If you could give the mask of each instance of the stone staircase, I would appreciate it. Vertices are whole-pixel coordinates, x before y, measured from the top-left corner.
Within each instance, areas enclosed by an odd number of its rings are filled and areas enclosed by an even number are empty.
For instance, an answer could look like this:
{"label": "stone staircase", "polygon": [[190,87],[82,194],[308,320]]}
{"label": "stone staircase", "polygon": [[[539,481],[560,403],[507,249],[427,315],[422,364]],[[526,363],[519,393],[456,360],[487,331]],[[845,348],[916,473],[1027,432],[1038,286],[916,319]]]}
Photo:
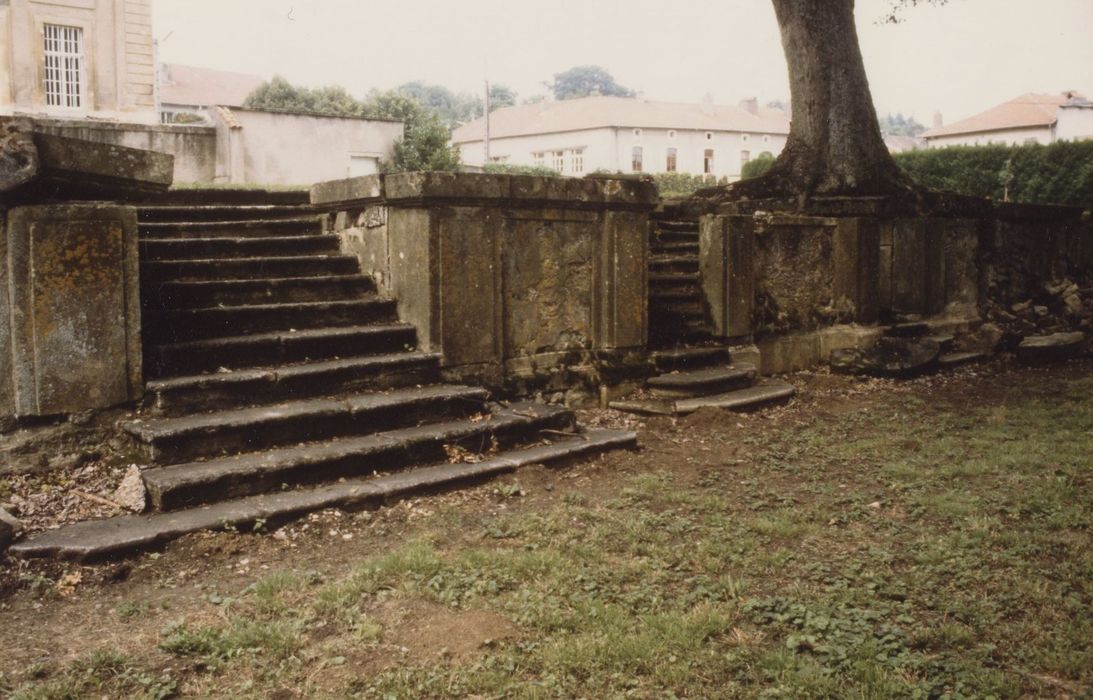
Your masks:
{"label": "stone staircase", "polygon": [[636,444],[635,433],[604,430],[582,431],[568,409],[526,402],[495,403],[485,389],[441,382],[439,354],[416,350],[416,329],[398,321],[395,301],[379,294],[372,279],[361,275],[355,258],[340,254],[337,237],[323,234],[319,218],[301,202],[239,201],[229,204],[163,203],[139,209],[146,403],[142,416],[122,426],[149,464],[141,473],[154,513],[77,524],[31,538],[12,548],[19,555],[86,559],[118,554],[202,529],[288,519],[322,507],[373,507],[410,493],[443,488],[508,472],[526,464],[551,462]]}
{"label": "stone staircase", "polygon": [[759,380],[757,368],[751,363],[734,362],[729,348],[716,340],[703,300],[699,275],[699,233],[697,221],[674,217],[670,210],[656,215],[650,239],[649,300],[650,347],[654,349],[652,356],[657,375],[647,380],[645,389],[633,397],[611,402],[611,408],[638,413],[674,415],[690,413],[704,406],[742,411],[758,409],[791,398],[796,390],[785,382]]}

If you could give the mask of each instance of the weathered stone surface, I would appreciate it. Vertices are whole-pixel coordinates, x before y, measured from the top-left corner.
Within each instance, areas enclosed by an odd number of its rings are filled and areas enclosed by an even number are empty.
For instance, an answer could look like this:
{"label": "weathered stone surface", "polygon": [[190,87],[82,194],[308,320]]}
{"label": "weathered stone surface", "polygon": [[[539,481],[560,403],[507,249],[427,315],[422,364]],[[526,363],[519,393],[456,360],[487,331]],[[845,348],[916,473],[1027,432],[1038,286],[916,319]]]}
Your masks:
{"label": "weathered stone surface", "polygon": [[133,464],[127,471],[122,481],[112,495],[112,500],[127,509],[135,513],[142,513],[146,507],[146,491],[140,468]]}
{"label": "weathered stone surface", "polygon": [[138,398],[142,394],[141,330],[135,209],[124,207],[88,204],[84,205],[19,207],[8,212],[7,234],[0,242],[0,258],[9,297],[0,316],[0,349],[10,346],[12,363],[1,384],[11,383],[10,399],[0,389],[0,398],[11,403],[0,407],[0,414],[39,415],[70,413],[103,408]]}
{"label": "weathered stone surface", "polygon": [[2,508],[0,508],[0,555],[2,555],[7,549],[21,534],[23,530],[22,525],[15,517]]}
{"label": "weathered stone surface", "polygon": [[1020,361],[1029,364],[1042,364],[1061,361],[1074,357],[1082,352],[1085,339],[1085,334],[1081,332],[1071,332],[1029,337],[1023,340],[1017,347],[1017,356]]}
{"label": "weathered stone surface", "polygon": [[347,205],[381,199],[384,195],[383,176],[377,175],[363,176],[319,183],[313,186],[310,191],[310,203],[317,206],[332,204]]}
{"label": "weathered stone surface", "polygon": [[49,201],[68,201],[82,199],[107,199],[122,200],[165,192],[173,181],[174,157],[166,154],[38,132],[30,121],[0,118],[0,191],[16,201],[26,202]]}
{"label": "weathered stone surface", "polygon": [[907,377],[922,373],[935,366],[941,351],[940,345],[935,341],[921,338],[912,339],[883,337],[871,348],[864,350],[845,349],[834,352],[831,357],[831,366],[836,371],[853,374],[884,377]]}
{"label": "weathered stone surface", "polygon": [[192,532],[251,524],[260,519],[272,522],[281,522],[317,510],[329,508],[374,508],[410,495],[454,486],[507,473],[526,465],[545,464],[579,457],[605,450],[637,446],[636,433],[596,429],[577,438],[558,441],[551,444],[509,452],[492,459],[472,464],[443,464],[377,478],[348,481],[318,488],[251,497],[187,510],[143,516],[128,516],[78,524],[41,534],[16,545],[12,551],[19,556],[30,557],[54,556],[75,560],[101,559],[160,544]]}
{"label": "weathered stone surface", "polygon": [[39,173],[40,165],[37,147],[35,146],[32,134],[32,126],[28,120],[0,119],[0,193],[7,192],[31,182]]}

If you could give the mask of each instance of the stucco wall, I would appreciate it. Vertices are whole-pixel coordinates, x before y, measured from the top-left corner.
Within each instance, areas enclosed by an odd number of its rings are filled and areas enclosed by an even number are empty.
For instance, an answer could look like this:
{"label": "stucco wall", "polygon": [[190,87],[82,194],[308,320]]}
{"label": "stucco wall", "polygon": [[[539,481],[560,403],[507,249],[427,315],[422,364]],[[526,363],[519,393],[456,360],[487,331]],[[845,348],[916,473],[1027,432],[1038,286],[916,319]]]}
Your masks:
{"label": "stucco wall", "polygon": [[[0,77],[0,112],[63,117],[91,116],[152,124],[156,121],[154,98],[154,48],[151,18],[151,0],[8,0],[0,10],[0,49],[7,54],[0,62],[0,69],[7,78]],[[78,27],[83,30],[85,73],[83,83],[84,104],[78,109],[47,107],[45,99],[43,27],[46,23]]]}
{"label": "stucco wall", "polygon": [[1059,110],[1056,128],[1056,138],[1060,140],[1072,140],[1093,139],[1093,107],[1066,107]]}
{"label": "stucco wall", "polygon": [[309,185],[318,182],[349,177],[352,156],[386,159],[392,158],[394,145],[403,135],[403,123],[360,119],[324,117],[246,110],[233,108],[231,112],[241,129],[243,154],[245,174],[242,182],[258,184]]}

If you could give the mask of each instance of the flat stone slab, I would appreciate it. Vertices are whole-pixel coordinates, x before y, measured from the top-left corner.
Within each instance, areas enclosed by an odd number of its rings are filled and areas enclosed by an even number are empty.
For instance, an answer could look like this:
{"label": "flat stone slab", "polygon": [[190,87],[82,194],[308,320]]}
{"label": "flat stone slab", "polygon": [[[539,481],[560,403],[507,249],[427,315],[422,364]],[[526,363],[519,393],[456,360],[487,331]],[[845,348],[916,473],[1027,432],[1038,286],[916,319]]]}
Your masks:
{"label": "flat stone slab", "polygon": [[143,516],[127,516],[75,524],[37,535],[15,545],[10,552],[21,557],[51,557],[82,561],[110,557],[157,545],[196,531],[246,526],[260,520],[283,522],[317,510],[332,508],[361,509],[379,507],[398,499],[504,474],[530,464],[545,464],[582,457],[605,450],[637,447],[637,434],[628,431],[596,430],[546,445],[505,453],[495,458],[475,464],[446,464],[420,468],[388,476],[344,482],[321,487],[245,498],[200,508]]}
{"label": "flat stone slab", "polygon": [[754,382],[758,373],[756,366],[746,363],[680,371],[651,378],[647,381],[647,385],[655,395],[666,397],[683,397],[700,395],[704,393],[721,392],[734,388],[741,388]]}
{"label": "flat stone slab", "polygon": [[1085,338],[1085,334],[1081,332],[1057,333],[1049,335],[1025,337],[1017,348],[1017,356],[1019,360],[1027,364],[1042,364],[1062,361],[1079,355],[1082,351]]}
{"label": "flat stone slab", "polygon": [[830,364],[833,370],[838,372],[879,377],[903,378],[915,376],[934,368],[941,353],[941,347],[938,342],[922,337],[907,338],[897,336],[881,337],[874,346],[866,349],[849,348],[837,350],[831,354]]}
{"label": "flat stone slab", "polygon": [[610,407],[616,410],[649,415],[679,415],[688,414],[704,407],[711,407],[734,411],[745,411],[756,410],[772,404],[788,400],[796,394],[795,387],[783,381],[771,381],[763,384],[720,394],[677,400],[659,398],[635,400],[621,400],[610,402]]}

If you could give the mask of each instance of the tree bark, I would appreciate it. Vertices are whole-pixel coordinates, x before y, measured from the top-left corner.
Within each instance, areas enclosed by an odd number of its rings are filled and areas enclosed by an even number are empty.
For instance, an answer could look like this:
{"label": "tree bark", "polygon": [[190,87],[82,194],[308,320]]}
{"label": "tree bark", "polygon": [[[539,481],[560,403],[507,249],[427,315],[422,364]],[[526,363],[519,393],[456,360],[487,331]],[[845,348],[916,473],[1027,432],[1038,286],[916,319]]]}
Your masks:
{"label": "tree bark", "polygon": [[772,0],[780,30],[789,73],[792,103],[791,126],[786,146],[768,173],[761,177],[736,183],[727,190],[731,198],[792,197],[803,201],[814,195],[880,195],[909,190],[913,185],[892,158],[882,138],[863,63],[854,21],[854,0]]}

